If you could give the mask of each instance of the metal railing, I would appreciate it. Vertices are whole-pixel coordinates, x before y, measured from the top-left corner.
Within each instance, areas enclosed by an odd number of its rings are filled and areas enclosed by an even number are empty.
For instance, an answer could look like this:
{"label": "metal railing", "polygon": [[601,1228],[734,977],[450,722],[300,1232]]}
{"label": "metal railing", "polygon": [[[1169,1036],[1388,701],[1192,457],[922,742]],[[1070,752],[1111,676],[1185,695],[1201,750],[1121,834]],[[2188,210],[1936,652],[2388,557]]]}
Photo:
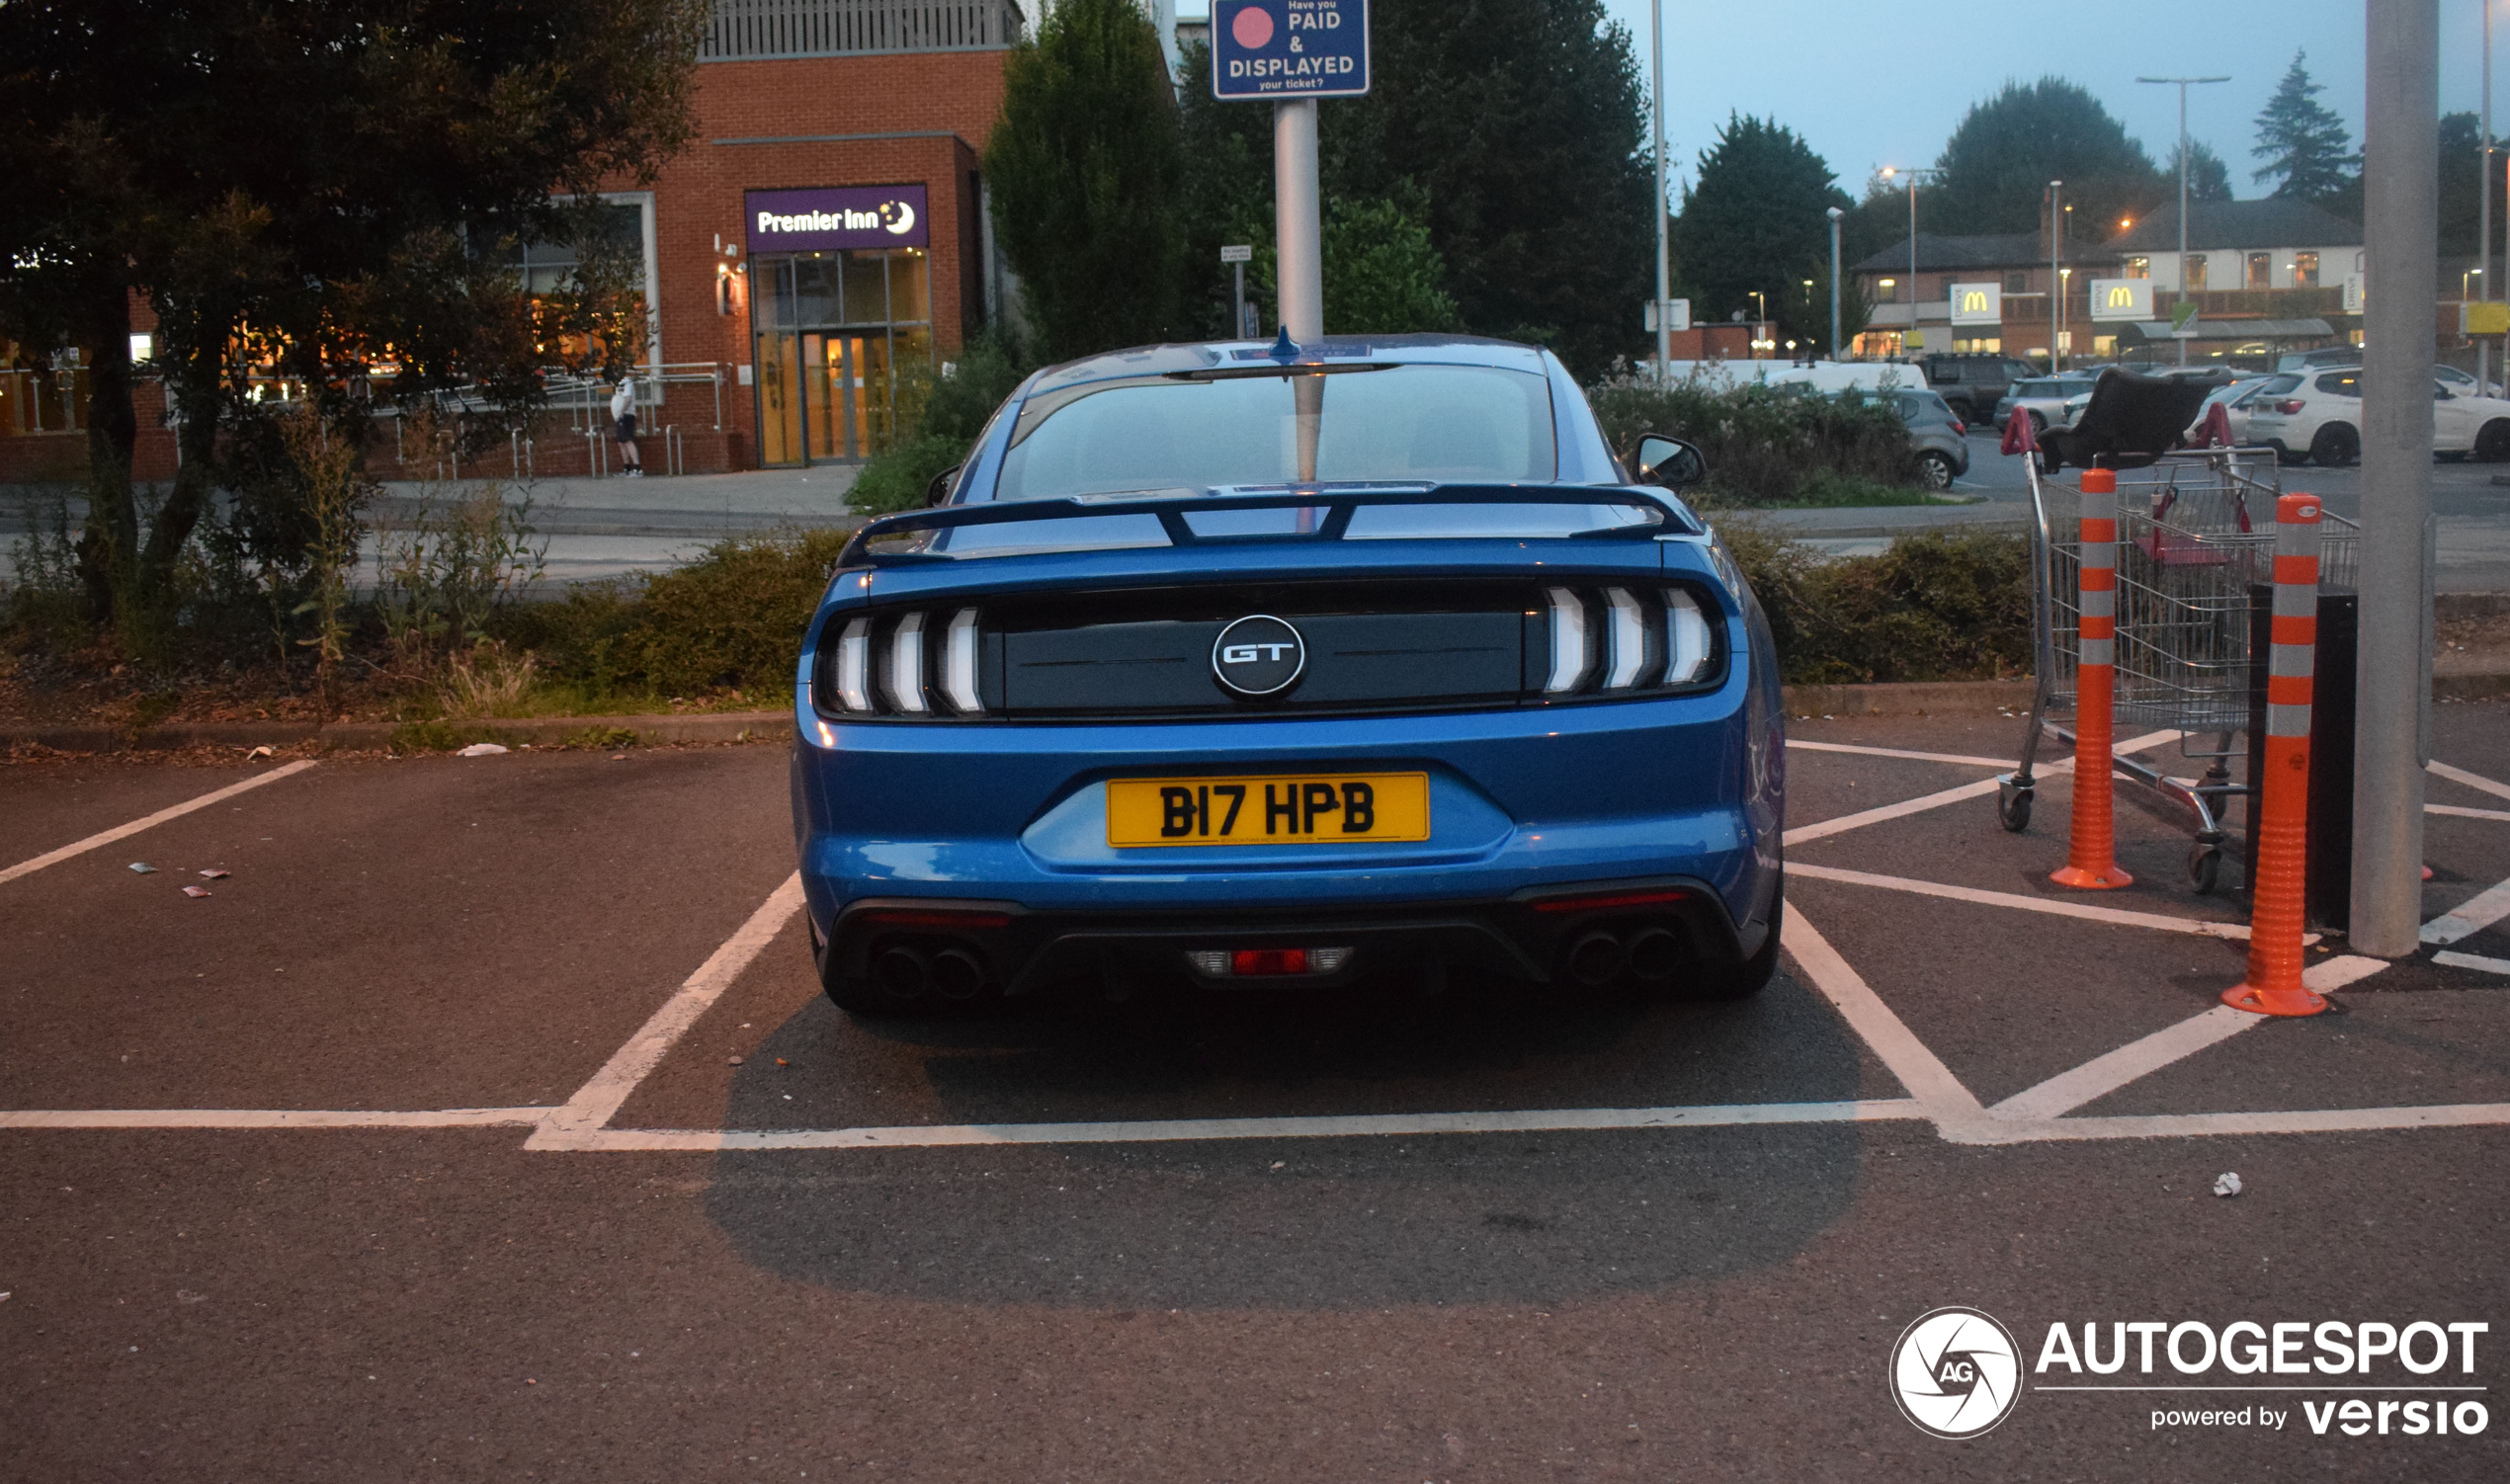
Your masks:
{"label": "metal railing", "polygon": [[1014,0],[716,0],[698,56],[704,62],[892,52],[1002,49],[1018,41],[1026,19]]}

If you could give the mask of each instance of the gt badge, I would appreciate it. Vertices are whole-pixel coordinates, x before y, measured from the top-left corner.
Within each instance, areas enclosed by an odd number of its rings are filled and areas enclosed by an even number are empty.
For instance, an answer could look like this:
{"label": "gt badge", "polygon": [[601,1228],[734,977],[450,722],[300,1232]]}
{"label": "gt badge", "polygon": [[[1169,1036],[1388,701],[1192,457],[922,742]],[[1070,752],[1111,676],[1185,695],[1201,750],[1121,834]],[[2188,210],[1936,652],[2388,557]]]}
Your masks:
{"label": "gt badge", "polygon": [[1304,671],[1305,651],[1301,634],[1288,622],[1276,617],[1258,615],[1238,618],[1224,627],[1213,644],[1212,663],[1213,672],[1221,687],[1244,697],[1262,697],[1278,694],[1293,685]]}

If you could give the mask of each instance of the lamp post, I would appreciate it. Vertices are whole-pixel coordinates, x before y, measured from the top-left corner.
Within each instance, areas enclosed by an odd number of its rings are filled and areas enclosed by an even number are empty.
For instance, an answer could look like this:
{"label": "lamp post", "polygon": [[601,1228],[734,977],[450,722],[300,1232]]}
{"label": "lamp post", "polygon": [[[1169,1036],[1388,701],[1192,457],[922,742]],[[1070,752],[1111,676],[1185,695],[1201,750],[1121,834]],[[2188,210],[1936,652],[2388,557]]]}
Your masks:
{"label": "lamp post", "polygon": [[[2138,77],[2141,84],[2174,85],[2179,88],[2179,236],[2176,291],[2183,301],[2187,292],[2185,269],[2188,249],[2189,178],[2190,151],[2187,124],[2187,89],[2191,86],[2225,82],[2231,79],[2227,75],[2203,77]],[[2178,361],[2183,367],[2188,363],[2189,340],[2181,337],[2178,342]],[[2489,0],[2485,0],[2487,7],[2487,36]]]}
{"label": "lamp post", "polygon": [[2061,348],[2060,329],[2065,287],[2061,263],[2063,217],[2059,206],[2062,180],[2051,180],[2049,184],[2049,223],[2050,235],[2051,305],[2050,371],[2052,374],[2061,370]]}
{"label": "lamp post", "polygon": [[1826,211],[1830,227],[1830,359],[1835,363],[1841,358],[1841,226],[1844,210],[1834,206]]}
{"label": "lamp post", "polygon": [[1768,325],[1765,293],[1761,290],[1746,290],[1756,300],[1756,317],[1752,343],[1753,359],[1759,359],[1758,353],[1768,338]]}
{"label": "lamp post", "polygon": [[[1918,310],[1916,206],[1915,195],[1919,176],[1941,174],[1940,170],[1925,168],[1902,169],[1885,165],[1879,173],[1882,178],[1887,180],[1903,176],[1907,179],[1909,270],[1908,278],[1910,310],[1908,336],[1918,335]],[[1907,348],[1904,338],[1903,351]]]}
{"label": "lamp post", "polygon": [[[2478,262],[2476,273],[2481,275],[2490,262],[2492,202],[2491,183],[2493,145],[2490,115],[2491,93],[2491,20],[2492,0],[2482,0],[2481,133],[2480,201]],[[2485,392],[2489,374],[2489,341],[2477,336],[2478,364],[2476,370],[2479,393]],[[2492,281],[2487,279],[2485,299],[2493,298]]]}
{"label": "lamp post", "polygon": [[1653,146],[1655,175],[1653,210],[1656,230],[1656,285],[1657,369],[1660,385],[1669,381],[1671,331],[1670,321],[1669,231],[1667,205],[1667,169],[1662,79],[1662,0],[1651,0],[1651,78]]}

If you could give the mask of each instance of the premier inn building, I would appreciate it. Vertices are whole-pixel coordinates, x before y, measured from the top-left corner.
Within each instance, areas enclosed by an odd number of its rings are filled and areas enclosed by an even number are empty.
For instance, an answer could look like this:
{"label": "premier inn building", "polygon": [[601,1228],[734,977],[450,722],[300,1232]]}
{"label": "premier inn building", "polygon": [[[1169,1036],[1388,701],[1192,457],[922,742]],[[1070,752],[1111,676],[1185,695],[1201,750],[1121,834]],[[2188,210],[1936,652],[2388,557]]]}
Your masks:
{"label": "premier inn building", "polygon": [[946,360],[1001,307],[1006,285],[991,253],[978,155],[1000,112],[1005,55],[1028,22],[1015,0],[718,0],[699,55],[695,140],[664,166],[649,190],[614,193],[613,204],[637,210],[647,250],[648,319],[662,404],[645,413],[648,428],[677,427],[691,470],[802,465],[864,457],[890,439],[900,371]]}

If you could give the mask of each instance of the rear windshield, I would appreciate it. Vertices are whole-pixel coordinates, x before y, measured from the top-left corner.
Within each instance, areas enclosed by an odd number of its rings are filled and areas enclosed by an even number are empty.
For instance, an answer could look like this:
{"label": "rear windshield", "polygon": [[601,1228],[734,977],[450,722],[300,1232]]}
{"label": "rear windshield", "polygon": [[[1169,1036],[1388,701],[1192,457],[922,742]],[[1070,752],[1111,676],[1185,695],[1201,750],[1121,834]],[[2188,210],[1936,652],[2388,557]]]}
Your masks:
{"label": "rear windshield", "polygon": [[[1539,374],[1487,367],[1396,365],[1314,371],[1125,379],[1040,395],[1023,407],[994,494],[1000,500],[1046,499],[1095,494],[1323,481],[1407,483],[1549,480],[1557,466],[1548,382]],[[1314,418],[1312,436],[1301,436],[1301,411]]]}

